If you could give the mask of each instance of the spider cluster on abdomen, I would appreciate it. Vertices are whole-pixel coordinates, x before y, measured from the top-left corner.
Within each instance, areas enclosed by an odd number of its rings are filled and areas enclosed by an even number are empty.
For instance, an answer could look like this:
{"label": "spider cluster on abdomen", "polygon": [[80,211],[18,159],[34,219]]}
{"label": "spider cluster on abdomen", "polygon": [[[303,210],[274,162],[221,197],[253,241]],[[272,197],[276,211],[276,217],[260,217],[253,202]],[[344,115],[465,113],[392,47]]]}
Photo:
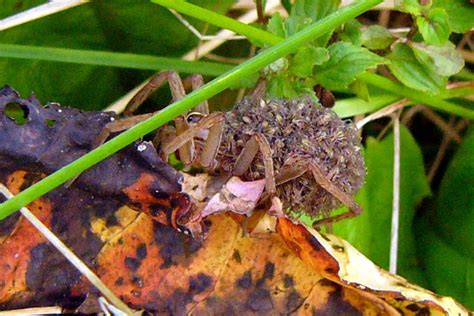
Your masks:
{"label": "spider cluster on abdomen", "polygon": [[[365,173],[364,161],[361,153],[360,140],[355,125],[348,121],[343,121],[331,110],[314,103],[310,97],[292,100],[282,99],[258,99],[247,97],[232,110],[225,115],[226,122],[221,146],[217,157],[223,167],[232,166],[232,162],[242,151],[244,145],[253,135],[260,134],[264,136],[270,145],[276,184],[276,195],[282,200],[284,209],[296,215],[303,213],[318,217],[322,213],[327,216],[329,211],[340,206],[341,201],[317,183],[311,171],[311,165],[317,166],[327,179],[335,186],[348,195],[353,196],[363,184]],[[242,177],[248,180],[260,179],[266,177],[262,153],[259,153]],[[229,169],[224,172],[233,172]]]}
{"label": "spider cluster on abdomen", "polygon": [[[162,128],[157,139],[163,159],[167,160],[169,155],[176,152],[178,158],[188,167],[202,168],[207,172],[230,176],[238,176],[245,180],[265,179],[265,198],[276,196],[281,200],[285,214],[293,217],[302,214],[323,218],[316,221],[317,226],[333,222],[359,214],[361,209],[352,197],[362,185],[365,177],[365,170],[360,141],[355,125],[348,121],[343,121],[330,109],[323,107],[308,97],[293,100],[266,98],[260,93],[255,93],[241,100],[230,112],[214,112],[209,114],[207,102],[202,103],[193,111],[175,119],[174,126]],[[166,71],[156,75],[129,103],[126,113],[130,113],[168,79],[174,101],[184,97],[186,88],[176,72]],[[191,84],[193,89],[199,88],[203,83],[202,78],[196,74],[185,79],[185,83]],[[350,211],[331,217],[329,211],[342,205],[346,205]],[[136,119],[132,117],[127,119],[134,123]],[[116,131],[118,127],[112,126],[110,130]]]}

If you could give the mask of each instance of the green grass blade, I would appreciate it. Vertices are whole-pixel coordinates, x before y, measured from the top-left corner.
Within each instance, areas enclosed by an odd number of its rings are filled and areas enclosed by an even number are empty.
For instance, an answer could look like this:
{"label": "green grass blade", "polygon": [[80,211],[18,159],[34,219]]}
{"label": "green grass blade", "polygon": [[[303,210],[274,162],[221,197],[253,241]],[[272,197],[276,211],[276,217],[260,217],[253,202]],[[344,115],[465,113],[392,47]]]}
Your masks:
{"label": "green grass blade", "polygon": [[359,76],[360,79],[369,84],[397,95],[405,97],[416,102],[428,105],[439,110],[450,112],[470,119],[474,119],[474,110],[469,109],[444,100],[440,97],[435,97],[407,87],[402,85],[382,76],[371,73],[366,73]]}
{"label": "green grass blade", "polygon": [[148,70],[159,70],[163,69],[172,70],[185,73],[198,73],[211,76],[218,76],[231,69],[233,65],[213,62],[197,61],[187,61],[177,58],[159,57],[155,56],[113,52],[58,48],[8,44],[0,44],[0,57],[41,60],[70,63],[85,64],[114,67]]}
{"label": "green grass blade", "polygon": [[300,46],[309,41],[319,37],[371,8],[381,2],[381,0],[363,0],[341,9],[334,13],[315,23],[275,46],[271,47],[219,77],[206,84],[202,88],[191,93],[182,99],[169,106],[153,117],[120,134],[99,147],[86,154],[68,165],[48,176],[32,186],[21,192],[15,197],[0,204],[0,220],[55,188],[138,139],[159,127],[205,100],[228,88],[241,80],[242,77],[253,75],[264,67],[293,51]]}
{"label": "green grass blade", "polygon": [[223,28],[227,29],[246,36],[247,38],[256,40],[267,44],[274,45],[282,41],[282,38],[270,33],[225,16],[192,4],[182,0],[150,0],[153,2],[161,5],[169,9],[172,9],[184,14]]}

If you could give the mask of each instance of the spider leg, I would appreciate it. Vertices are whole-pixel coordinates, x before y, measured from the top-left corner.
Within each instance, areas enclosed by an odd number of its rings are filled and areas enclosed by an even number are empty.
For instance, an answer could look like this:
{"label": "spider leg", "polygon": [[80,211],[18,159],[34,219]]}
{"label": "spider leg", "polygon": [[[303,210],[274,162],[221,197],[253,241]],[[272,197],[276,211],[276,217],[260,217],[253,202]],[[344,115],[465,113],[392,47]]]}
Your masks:
{"label": "spider leg", "polygon": [[334,223],[341,220],[359,215],[362,211],[362,208],[355,202],[351,196],[340,189],[330,181],[317,164],[310,160],[304,159],[293,163],[293,164],[284,166],[276,176],[276,181],[277,185],[280,185],[297,178],[310,171],[317,183],[323,188],[349,208],[347,212],[319,220],[314,223],[313,226],[317,227]]}
{"label": "spider leg", "polygon": [[153,116],[153,115],[157,113],[152,113],[140,115],[133,116],[124,118],[108,123],[102,130],[93,142],[92,147],[93,149],[103,144],[112,133],[120,132],[126,130],[147,119]]}
{"label": "spider leg", "polygon": [[[224,130],[225,119],[224,115],[221,111],[220,114],[213,125],[209,128],[209,132],[203,150],[201,154],[200,161],[201,166],[207,169],[212,168],[213,163],[217,154],[221,141]],[[209,117],[210,115],[206,116]]]}
{"label": "spider leg", "polygon": [[250,167],[252,162],[260,149],[262,153],[264,166],[265,170],[266,188],[266,193],[273,195],[276,191],[274,171],[272,156],[272,151],[267,139],[261,134],[256,134],[249,139],[242,150],[234,165],[233,171],[233,175],[238,176],[242,176]]}
{"label": "spider leg", "polygon": [[[157,113],[149,113],[151,114],[146,114],[129,117],[114,121],[106,124],[99,134],[94,140],[92,144],[92,149],[96,148],[103,144],[112,133],[120,132],[128,129],[132,127],[138,123],[144,121],[152,116]],[[80,174],[74,177],[65,183],[65,187],[69,188],[73,183],[80,175]]]}
{"label": "spider leg", "polygon": [[[188,78],[191,82],[192,88],[192,90],[196,90],[203,86],[204,85],[204,81],[202,76],[198,74],[194,74],[185,79],[188,80]],[[209,115],[209,108],[207,100],[206,100],[201,103],[195,108],[196,111],[205,115]]]}
{"label": "spider leg", "polygon": [[295,179],[301,176],[305,173],[307,172],[307,167],[299,164],[292,164],[290,165],[284,165],[280,170],[276,176],[276,184],[277,186],[285,183]]}
{"label": "spider leg", "polygon": [[162,153],[166,160],[169,155],[174,152],[180,148],[185,144],[197,136],[202,129],[208,129],[216,125],[223,124],[224,118],[224,114],[221,112],[214,112],[208,116],[204,117],[195,125],[189,128],[184,130],[180,133],[177,133],[176,137],[162,147]]}
{"label": "spider leg", "polygon": [[158,89],[165,83],[169,76],[170,71],[164,71],[156,74],[151,78],[149,82],[138,91],[128,103],[124,111],[126,116],[131,116],[136,109],[154,92]]}
{"label": "spider leg", "polygon": [[334,223],[341,220],[359,215],[362,211],[362,209],[354,200],[350,195],[346,193],[335,185],[326,177],[322,171],[314,162],[310,162],[308,166],[313,176],[318,184],[348,207],[348,211],[341,214],[316,221],[313,225],[315,227],[328,224]]}

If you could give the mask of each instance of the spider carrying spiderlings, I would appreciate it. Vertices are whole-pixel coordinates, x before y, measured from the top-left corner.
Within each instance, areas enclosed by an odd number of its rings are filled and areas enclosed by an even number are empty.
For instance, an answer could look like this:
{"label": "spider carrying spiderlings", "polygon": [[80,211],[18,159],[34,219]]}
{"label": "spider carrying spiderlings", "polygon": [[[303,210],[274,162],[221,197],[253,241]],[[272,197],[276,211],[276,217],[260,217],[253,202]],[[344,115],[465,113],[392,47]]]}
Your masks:
{"label": "spider carrying spiderlings", "polygon": [[[265,197],[276,196],[282,200],[284,209],[290,216],[307,214],[314,218],[323,217],[315,222],[315,226],[331,223],[360,214],[362,208],[351,198],[363,184],[365,173],[364,161],[360,149],[360,140],[356,128],[351,122],[343,121],[331,110],[318,105],[308,97],[294,100],[280,99],[264,99],[261,87],[251,95],[245,98],[230,111],[209,113],[207,102],[200,104],[195,110],[175,119],[175,128],[168,126],[160,130],[157,138],[162,156],[166,161],[170,154],[176,152],[178,157],[186,166],[201,168],[208,172],[240,177],[247,180],[265,179]],[[129,102],[125,113],[131,114],[139,105],[168,80],[174,101],[186,95],[183,83],[175,72],[166,71],[158,74]],[[194,74],[183,82],[190,84],[194,90],[203,84],[202,77]],[[329,211],[342,205],[346,205],[349,211],[331,217]],[[125,119],[132,123],[150,115],[132,117]],[[117,126],[114,122],[110,130],[114,131]],[[108,131],[102,136],[107,137]]]}

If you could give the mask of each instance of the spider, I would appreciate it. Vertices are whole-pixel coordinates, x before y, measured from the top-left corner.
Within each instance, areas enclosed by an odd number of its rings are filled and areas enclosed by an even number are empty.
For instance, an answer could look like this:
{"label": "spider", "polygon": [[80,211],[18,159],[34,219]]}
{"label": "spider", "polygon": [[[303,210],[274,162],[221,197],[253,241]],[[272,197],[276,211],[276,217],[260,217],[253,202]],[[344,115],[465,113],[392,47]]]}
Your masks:
{"label": "spider", "polygon": [[[203,169],[207,172],[240,177],[247,180],[265,179],[265,198],[277,196],[283,201],[283,209],[292,217],[307,214],[313,217],[324,215],[322,219],[315,221],[313,225],[317,227],[358,215],[363,209],[351,198],[363,184],[365,173],[364,161],[360,150],[361,146],[356,127],[352,123],[343,121],[331,110],[318,105],[308,97],[294,100],[280,99],[267,99],[263,97],[264,85],[259,85],[252,94],[241,101],[230,112],[217,112],[209,113],[207,102],[203,102],[193,110],[175,119],[174,127],[166,126],[160,129],[155,140],[165,161],[174,152],[187,168],[195,167]],[[125,114],[130,115],[156,90],[168,80],[174,101],[185,96],[185,85],[191,85],[193,90],[203,85],[203,78],[199,75],[193,75],[182,81],[177,73],[170,71],[164,71],[154,76],[132,99],[126,107]],[[112,132],[123,130],[154,114],[127,117],[122,121],[110,123],[98,139],[98,145]],[[329,212],[343,204],[348,207],[348,211],[331,217]]]}

